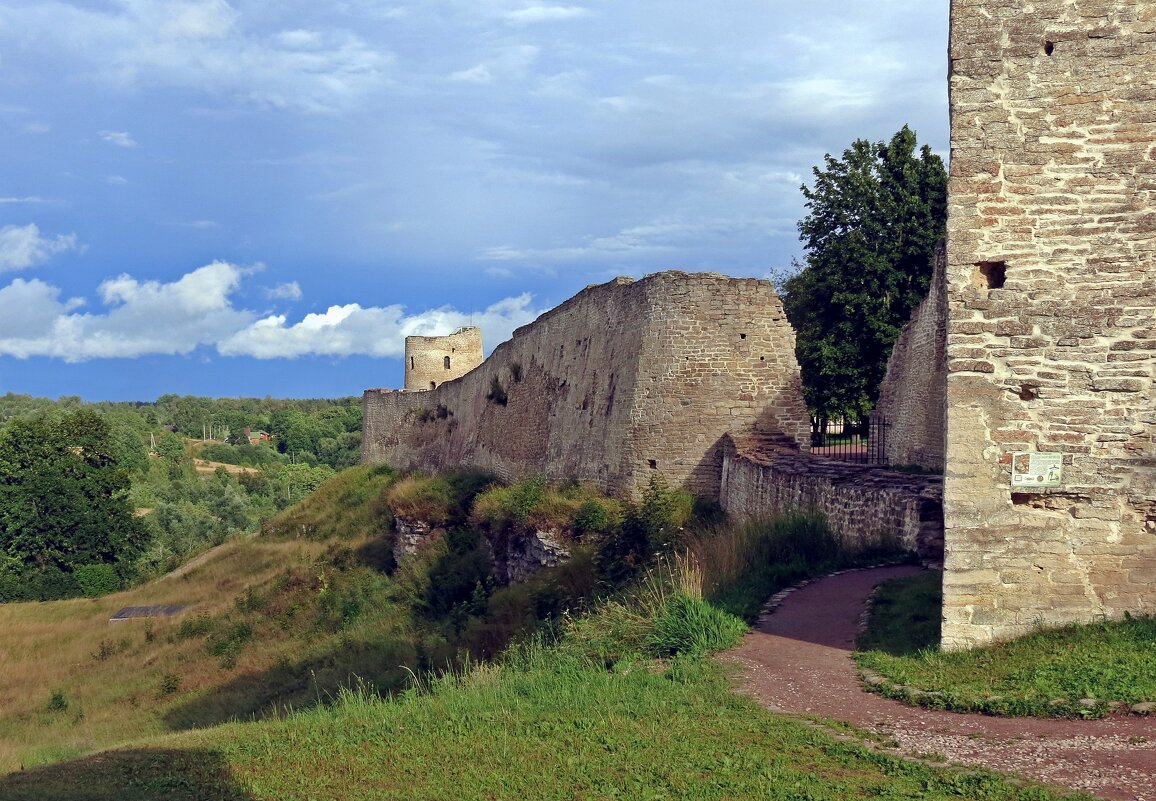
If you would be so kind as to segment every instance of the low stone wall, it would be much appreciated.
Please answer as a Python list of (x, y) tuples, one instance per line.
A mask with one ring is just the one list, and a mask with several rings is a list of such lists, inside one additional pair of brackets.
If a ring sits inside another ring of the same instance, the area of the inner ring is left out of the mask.
[(931, 566), (943, 563), (942, 476), (909, 474), (807, 454), (783, 444), (766, 442), (754, 437), (727, 437), (724, 441), (723, 469), (720, 502), (727, 514), (739, 521), (766, 518), (811, 508), (823, 514), (834, 529), (853, 542), (867, 543), (882, 535), (897, 536), (903, 546), (919, 554), (920, 559)]

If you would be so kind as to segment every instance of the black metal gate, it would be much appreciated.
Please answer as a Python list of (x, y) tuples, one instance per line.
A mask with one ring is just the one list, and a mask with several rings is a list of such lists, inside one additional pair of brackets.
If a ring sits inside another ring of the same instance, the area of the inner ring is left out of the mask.
[(844, 461), (887, 466), (886, 449), (887, 431), (890, 425), (888, 418), (874, 415), (860, 419), (853, 418), (833, 419), (811, 417), (811, 451), (815, 454)]

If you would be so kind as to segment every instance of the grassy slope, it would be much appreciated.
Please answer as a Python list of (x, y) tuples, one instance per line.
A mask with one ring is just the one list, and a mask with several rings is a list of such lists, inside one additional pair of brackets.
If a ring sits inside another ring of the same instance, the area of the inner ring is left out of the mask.
[[(286, 687), (308, 670), (324, 671), (341, 638), (353, 643), (370, 620), (334, 631), (333, 615), (322, 608), (321, 582), (349, 582), (352, 572), (341, 573), (330, 568), (333, 544), (301, 538), (285, 541), (265, 537), (238, 541), (216, 548), (194, 567), (136, 589), (96, 599), (0, 605), (0, 631), (5, 632), (0, 667), (0, 773), (51, 762), (135, 738), (260, 712), (258, 685), (302, 706), (313, 687)], [(109, 624), (109, 618), (120, 607), (183, 603), (191, 608), (175, 619), (141, 619)], [(362, 469), (352, 471), (328, 490), (335, 495), (364, 494), (385, 479)], [(379, 618), (371, 623), (379, 630), (395, 623)], [(356, 539), (341, 544), (354, 549), (370, 541)], [(366, 504), (354, 507), (364, 516)]]
[(960, 797), (1025, 801), (1064, 797), (1037, 789), (1027, 789), (985, 772), (935, 768), (878, 754), (857, 744), (836, 740), (812, 727), (768, 713), (730, 690), (711, 664), (700, 661), (674, 662), (667, 670), (639, 669), (612, 673), (560, 654), (543, 654), (531, 666), (480, 669), (461, 679), (443, 681), (427, 695), (410, 694), (393, 701), (348, 694), (335, 708), (319, 708), (277, 721), (231, 725), (143, 743), (135, 747), (0, 779), (0, 796), (11, 801), (112, 801), (242, 799), (289, 801), (315, 799), (579, 799), (646, 798), (725, 799), (944, 799)]
[[(1109, 702), (1137, 703), (1156, 700), (1156, 616), (1041, 631), (1013, 641), (964, 652), (945, 653), (938, 650), (938, 613), (941, 603), (939, 573), (928, 573), (894, 581), (880, 587), (866, 634), (859, 642), (858, 663), (888, 680), (877, 688), (887, 694), (904, 699), (911, 694), (904, 686), (934, 692), (938, 695), (915, 694), (911, 699), (925, 705), (998, 714), (1098, 717), (1109, 712)], [(1097, 699), (1098, 705), (1081, 705), (1080, 699)]]

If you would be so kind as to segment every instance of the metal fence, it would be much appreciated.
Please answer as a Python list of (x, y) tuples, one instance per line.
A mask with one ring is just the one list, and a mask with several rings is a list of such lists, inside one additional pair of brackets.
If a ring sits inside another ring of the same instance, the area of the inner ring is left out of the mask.
[(887, 432), (891, 422), (886, 417), (872, 416), (864, 419), (843, 419), (835, 420), (811, 417), (811, 453), (845, 461), (887, 466), (886, 450)]

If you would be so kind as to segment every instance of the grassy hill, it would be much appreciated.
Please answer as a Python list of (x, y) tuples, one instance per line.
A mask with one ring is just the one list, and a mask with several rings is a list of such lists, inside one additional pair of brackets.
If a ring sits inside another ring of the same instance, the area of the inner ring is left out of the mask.
[[(382, 605), (363, 620), (352, 620), (349, 593), (371, 596), (381, 576), (372, 564), (381, 527), (374, 527), (368, 504), (355, 501), (363, 495), (376, 495), (393, 476), (358, 467), (331, 484), (319, 499), (334, 513), (332, 537), (288, 537), (281, 533), (240, 539), (216, 548), (168, 576), (132, 590), (98, 598), (36, 603), (0, 604), (0, 628), (5, 634), (0, 656), (0, 771), (5, 772), (55, 761), (140, 736), (205, 725), (315, 702), (316, 694), (335, 693), (352, 670), (371, 677), (382, 670), (379, 664), (399, 665), (385, 653), (359, 653), (369, 641), (384, 649), (391, 629), (405, 626)], [(108, 621), (122, 606), (183, 605), (188, 609), (174, 617)], [(387, 678), (400, 683), (403, 673)]]
[[(618, 519), (583, 494), (528, 484), (500, 490), (479, 506), (491, 526), (549, 515), (600, 522), (566, 565), (545, 569), (524, 584), (501, 587), (479, 573), (487, 543), (467, 528), (455, 529), (396, 567), (389, 546), (390, 494), (400, 478), (385, 468), (353, 468), (266, 525), (260, 535), (227, 544), (163, 580), (103, 599), (0, 606), (5, 646), (0, 659), (0, 797), (9, 801), (199, 801), (323, 799), (900, 798), (1052, 799), (1062, 797), (982, 772), (934, 768), (881, 755), (867, 744), (773, 715), (734, 693), (706, 652), (733, 642), (742, 622), (703, 600), (704, 591), (740, 612), (750, 611), (752, 598), (842, 557), (828, 531), (800, 523), (743, 530), (705, 529), (678, 544), (702, 555), (644, 573), (594, 601), (595, 581), (610, 574), (608, 555), (629, 561), (680, 529), (689, 508), (661, 490)], [(476, 476), (450, 476), (397, 490), (407, 503), (437, 501), (459, 516), (474, 506), (466, 498), (487, 488)], [(180, 617), (110, 624), (107, 617), (123, 605), (188, 604)], [(499, 651), (513, 635), (536, 628), (544, 617), (554, 623), (496, 661), (479, 664), (472, 659)]]

